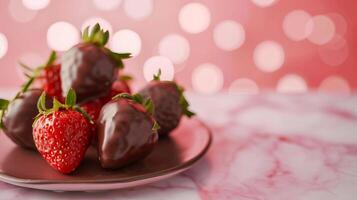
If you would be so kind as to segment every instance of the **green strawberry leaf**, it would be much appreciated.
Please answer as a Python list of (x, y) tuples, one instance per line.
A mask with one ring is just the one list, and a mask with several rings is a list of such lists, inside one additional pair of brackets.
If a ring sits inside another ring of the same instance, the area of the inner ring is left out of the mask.
[(155, 121), (154, 122), (152, 129), (153, 132), (157, 132), (158, 128), (159, 130), (160, 128), (159, 124)]
[(46, 112), (47, 108), (46, 107), (46, 94), (44, 91), (39, 98), (37, 102), (37, 106), (39, 113), (41, 113)]
[(147, 98), (143, 104), (146, 109), (146, 110), (151, 116), (154, 112), (154, 105), (151, 99), (149, 98), (148, 100)]
[(76, 103), (76, 95), (75, 91), (71, 88), (68, 92), (65, 100), (65, 104), (70, 107), (73, 107)]
[(195, 113), (189, 110), (189, 106), (190, 106), (187, 100), (184, 95), (184, 88), (176, 84), (178, 92), (179, 92), (180, 97), (179, 102), (183, 110), (183, 114), (190, 118), (195, 115), (196, 115)]
[(55, 51), (52, 51), (49, 58), (48, 59), (44, 67), (50, 67), (52, 64), (53, 66), (53, 64), (57, 58), (57, 55)]
[(119, 78), (120, 81), (125, 81), (125, 82), (133, 80), (133, 77), (129, 75), (121, 75)]
[(153, 75), (153, 80), (160, 81), (161, 73), (161, 68), (159, 68), (158, 73)]
[(0, 99), (0, 110), (6, 110), (10, 102), (9, 100), (4, 99)]

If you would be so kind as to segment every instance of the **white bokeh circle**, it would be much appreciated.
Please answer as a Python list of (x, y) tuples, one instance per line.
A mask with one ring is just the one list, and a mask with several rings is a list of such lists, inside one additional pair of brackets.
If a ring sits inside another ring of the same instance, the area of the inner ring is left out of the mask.
[(116, 9), (120, 4), (121, 4), (122, 0), (93, 0), (93, 4), (96, 5), (94, 6), (100, 10), (108, 11)]
[(28, 9), (33, 10), (40, 10), (45, 8), (49, 5), (50, 1), (51, 0), (22, 0), (23, 5)]
[(162, 38), (159, 44), (158, 50), (160, 55), (167, 57), (175, 64), (179, 64), (185, 61), (188, 57), (190, 53), (190, 45), (187, 39), (180, 35), (176, 34), (171, 34)]
[(347, 59), (349, 55), (349, 50), (348, 45), (345, 39), (339, 35), (335, 35), (335, 36), (331, 41), (324, 45), (320, 46), (319, 47), (318, 52), (321, 59), (325, 64), (332, 66), (338, 66), (344, 63)]
[(231, 84), (229, 88), (229, 93), (232, 94), (253, 95), (259, 93), (259, 88), (257, 84), (253, 80), (246, 78), (240, 78), (235, 80), (231, 83)]
[(301, 93), (306, 92), (308, 88), (306, 82), (301, 76), (294, 74), (290, 74), (286, 75), (279, 80), (277, 86), (277, 91), (281, 93)]
[(170, 81), (174, 79), (174, 74), (175, 72), (173, 64), (169, 58), (162, 56), (154, 56), (145, 61), (144, 65), (143, 70), (144, 77), (146, 81), (150, 81), (153, 79), (153, 75), (157, 74), (159, 71), (160, 69), (161, 71), (161, 75), (160, 80), (168, 80)]
[(6, 36), (2, 33), (0, 33), (0, 59), (6, 55), (8, 48), (8, 41)]
[(213, 36), (215, 44), (221, 49), (223, 50), (230, 51), (237, 49), (242, 46), (245, 40), (245, 31), (242, 25), (239, 23), (232, 20), (225, 20), (216, 25), (214, 29)]
[(307, 26), (311, 27), (312, 31), (311, 32), (308, 36), (308, 40), (313, 43), (317, 45), (322, 45), (327, 43), (334, 37), (336, 30), (334, 22), (327, 16), (323, 15), (318, 15), (313, 17), (308, 21)]
[(267, 7), (272, 5), (276, 3), (278, 1), (276, 0), (251, 0), (256, 6), (263, 7)]
[(179, 12), (179, 17), (178, 15), (179, 23), (180, 25), (183, 30), (189, 33), (196, 34), (202, 32), (207, 29), (210, 24), (211, 16), (209, 9), (204, 5), (200, 3), (188, 3), (181, 8)]
[(303, 10), (294, 10), (290, 12), (284, 17), (283, 24), (283, 30), (286, 36), (290, 39), (294, 41), (300, 41), (306, 39), (312, 31), (312, 27), (307, 25), (309, 24), (308, 23), (311, 19), (311, 15), (305, 11)]
[(54, 50), (61, 51), (65, 51), (67, 50), (79, 42), (79, 32), (77, 28), (75, 26), (68, 22), (63, 21), (59, 21), (52, 24), (49, 28), (47, 32), (47, 42), (50, 48)]
[(325, 93), (346, 94), (350, 94), (351, 90), (349, 85), (347, 81), (344, 78), (337, 75), (333, 75), (326, 78), (321, 82), (319, 87), (319, 91)]
[(82, 24), (81, 29), (82, 33), (84, 29), (88, 26), (90, 26), (91, 29), (96, 23), (99, 23), (102, 29), (106, 31), (107, 29), (109, 32), (111, 36), (112, 30), (112, 25), (106, 20), (100, 17), (92, 17), (88, 19)]
[(209, 63), (204, 63), (206, 64), (202, 64), (195, 68), (192, 74), (192, 85), (195, 91), (196, 91), (203, 94), (213, 94), (221, 90), (223, 86), (224, 79), (223, 74), (220, 68), (213, 64)]
[(140, 53), (141, 49), (141, 39), (139, 35), (139, 34), (132, 30), (128, 29), (123, 29), (114, 33), (110, 40), (110, 46), (114, 52), (123, 53), (131, 53), (133, 57), (137, 56)]
[(31, 10), (25, 7), (21, 0), (10, 0), (8, 9), (11, 16), (15, 21), (23, 23), (28, 22), (35, 18), (37, 14), (37, 11), (35, 10)]
[(127, 16), (135, 20), (141, 20), (146, 18), (152, 14), (154, 5), (153, 4), (153, 0), (125, 0), (124, 3), (124, 10)]
[(284, 63), (285, 58), (285, 54), (284, 50), (280, 44), (276, 42), (272, 41), (264, 41), (257, 45), (257, 46), (254, 50), (253, 56), (253, 60), (258, 69), (259, 69), (264, 72), (273, 72), (281, 68)]

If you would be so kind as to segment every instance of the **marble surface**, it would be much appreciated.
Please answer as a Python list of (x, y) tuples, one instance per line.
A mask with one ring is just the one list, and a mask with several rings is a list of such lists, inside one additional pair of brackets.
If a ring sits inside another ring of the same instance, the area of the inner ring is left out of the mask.
[(0, 199), (147, 199), (190, 199), (278, 200), (357, 200), (357, 96), (330, 96), (318, 94), (310, 94), (295, 96), (291, 96), (272, 94), (264, 94), (256, 96), (236, 96), (224, 94), (209, 97), (190, 95), (194, 110), (198, 112), (200, 117), (211, 127), (214, 133), (214, 142), (207, 156), (188, 171), (169, 179), (145, 186), (124, 190), (110, 191), (90, 193), (86, 192), (77, 192), (61, 193), (20, 188), (0, 182)]

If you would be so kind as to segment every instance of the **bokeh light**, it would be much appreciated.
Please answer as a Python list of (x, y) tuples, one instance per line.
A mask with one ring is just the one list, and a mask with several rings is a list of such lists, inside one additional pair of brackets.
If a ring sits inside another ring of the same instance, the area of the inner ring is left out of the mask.
[(192, 85), (195, 91), (196, 91), (203, 94), (213, 94), (219, 91), (223, 86), (223, 74), (219, 67), (213, 64), (209, 63), (204, 63), (206, 64), (202, 64), (195, 68), (192, 74)]
[(15, 21), (23, 23), (28, 22), (35, 18), (37, 14), (37, 11), (28, 9), (24, 6), (21, 0), (10, 0), (9, 5), (9, 11), (11, 16)]
[(184, 6), (181, 9), (179, 13), (179, 23), (182, 29), (187, 32), (189, 33), (196, 34), (201, 32), (207, 29), (210, 24), (210, 20), (211, 16), (209, 9), (204, 5), (200, 3), (189, 3)]
[(265, 41), (261, 43), (254, 49), (253, 58), (254, 62), (258, 69), (259, 69), (264, 72), (272, 72), (277, 70), (283, 66), (285, 58), (285, 54), (284, 50), (281, 46), (281, 45), (276, 42), (272, 41)]
[(290, 74), (286, 75), (278, 81), (277, 87), (277, 91), (281, 93), (302, 93), (307, 91), (307, 85), (305, 81), (301, 76), (294, 74)]
[(6, 36), (2, 33), (0, 33), (0, 59), (5, 56), (6, 52), (7, 54), (8, 46), (8, 41)]
[(96, 5), (94, 6), (100, 10), (108, 11), (116, 9), (120, 4), (121, 4), (122, 0), (93, 0), (93, 4)]
[(336, 36), (328, 43), (324, 45), (319, 47), (319, 55), (322, 61), (326, 64), (332, 66), (338, 66), (342, 64), (347, 60), (349, 53), (349, 49), (347, 43), (345, 39), (338, 35), (334, 35)]
[(40, 10), (45, 8), (49, 5), (50, 1), (51, 0), (22, 0), (23, 5), (27, 8), (31, 10)]
[(290, 12), (284, 17), (283, 24), (283, 30), (286, 36), (290, 39), (294, 41), (300, 41), (306, 39), (312, 31), (312, 27), (308, 25), (308, 21), (309, 22), (311, 18), (310, 14), (303, 10), (294, 10)]
[(344, 94), (350, 94), (350, 90), (351, 90), (347, 81), (343, 78), (339, 76), (335, 75), (334, 75), (326, 78), (321, 82), (319, 87), (319, 91), (325, 93)]
[(273, 5), (275, 3), (276, 3), (277, 0), (251, 0), (256, 6), (263, 7), (267, 7)]
[(335, 29), (336, 34), (340, 35), (341, 36), (345, 35), (346, 32), (348, 27), (346, 19), (341, 15), (337, 13), (329, 13), (331, 14), (327, 14), (327, 15), (333, 22), (335, 26), (336, 31)]
[(84, 29), (88, 26), (90, 26), (91, 29), (96, 23), (99, 23), (102, 29), (104, 30), (108, 30), (111, 36), (112, 32), (112, 25), (106, 20), (100, 17), (92, 17), (88, 19), (82, 24), (81, 29), (82, 33)]
[(226, 20), (219, 23), (214, 29), (214, 31), (213, 35), (215, 44), (220, 48), (224, 50), (229, 51), (237, 49), (244, 43), (245, 39), (245, 31), (242, 25), (234, 21), (230, 20)]
[(141, 39), (139, 35), (135, 32), (131, 30), (127, 29), (123, 29), (113, 33), (115, 34), (111, 37), (110, 46), (114, 52), (123, 53), (131, 53), (133, 57), (137, 56), (140, 53), (141, 49)]
[(235, 80), (231, 83), (231, 84), (229, 88), (229, 93), (232, 94), (253, 95), (259, 93), (259, 88), (257, 84), (253, 80), (245, 78), (240, 78)]
[(308, 40), (313, 43), (318, 45), (322, 45), (327, 43), (334, 37), (335, 33), (335, 26), (332, 20), (328, 17), (324, 15), (319, 15), (312, 17), (307, 24), (308, 27), (312, 27), (312, 30), (308, 37)]
[(135, 20), (140, 20), (144, 19), (149, 16), (150, 16), (153, 10), (153, 0), (125, 0), (124, 3), (124, 10), (127, 16)]
[(143, 71), (144, 77), (146, 81), (150, 81), (153, 79), (153, 75), (158, 73), (159, 70), (161, 70), (161, 75), (160, 79), (163, 80), (173, 80), (174, 78), (174, 72), (175, 74), (173, 63), (167, 58), (163, 56), (154, 56), (150, 58), (144, 63)]
[(159, 44), (159, 54), (163, 56), (168, 57), (173, 63), (178, 64), (179, 64), (185, 61), (188, 57), (190, 53), (190, 46), (188, 40), (182, 36), (177, 34), (171, 34), (162, 38)]
[(68, 22), (63, 21), (59, 21), (52, 24), (49, 28), (47, 32), (47, 41), (48, 45), (51, 49), (59, 51), (63, 51), (67, 50), (79, 42), (79, 32), (75, 26)]

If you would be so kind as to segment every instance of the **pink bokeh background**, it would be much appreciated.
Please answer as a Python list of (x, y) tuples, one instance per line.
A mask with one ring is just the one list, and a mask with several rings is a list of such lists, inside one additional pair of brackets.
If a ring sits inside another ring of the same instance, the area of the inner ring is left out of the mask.
[[(112, 38), (109, 45), (119, 51), (133, 50), (136, 56), (126, 62), (126, 72), (135, 76), (134, 87), (141, 87), (159, 64), (163, 68), (164, 76), (169, 80), (174, 75), (177, 80), (188, 89), (201, 93), (212, 94), (225, 90), (235, 93), (255, 93), (265, 90), (274, 90), (279, 92), (298, 93), (310, 90), (348, 94), (357, 88), (357, 19), (357, 3), (351, 0), (342, 1), (334, 0), (287, 1), (281, 0), (227, 0), (221, 1), (207, 0), (203, 1), (153, 0), (110, 0), (102, 1), (90, 0), (64, 1), (36, 0), (5, 0), (0, 2), (0, 88), (9, 88), (19, 86), (24, 80), (17, 63), (19, 60), (33, 66), (43, 63), (52, 48), (62, 50), (78, 40), (79, 30), (88, 19), (95, 18), (102, 20), (102, 25), (111, 28)], [(62, 22), (73, 27), (59, 26), (50, 31), (50, 27), (57, 22)]]

